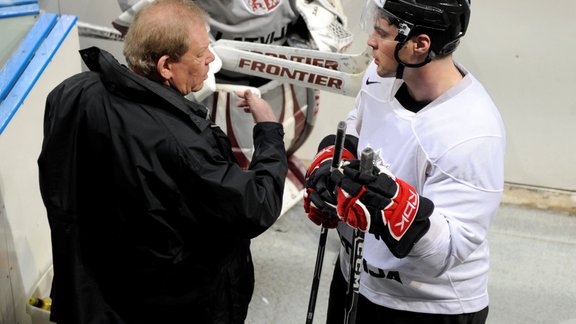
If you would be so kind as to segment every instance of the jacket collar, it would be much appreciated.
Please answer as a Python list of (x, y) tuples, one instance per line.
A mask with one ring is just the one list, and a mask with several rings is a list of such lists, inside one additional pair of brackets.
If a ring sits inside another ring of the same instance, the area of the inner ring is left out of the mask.
[(210, 125), (207, 109), (203, 106), (188, 100), (176, 91), (157, 82), (152, 81), (131, 71), (125, 66), (120, 64), (111, 54), (106, 51), (96, 47), (91, 47), (79, 51), (81, 56), (87, 66), (91, 71), (99, 73), (102, 80), (107, 89), (112, 92), (126, 97), (133, 98), (159, 100), (165, 101), (182, 113), (186, 114), (201, 131)]

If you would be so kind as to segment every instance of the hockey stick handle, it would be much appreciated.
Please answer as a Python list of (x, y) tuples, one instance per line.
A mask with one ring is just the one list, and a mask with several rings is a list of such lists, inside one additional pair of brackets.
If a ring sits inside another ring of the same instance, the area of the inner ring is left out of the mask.
[[(314, 273), (306, 320), (306, 324), (312, 324), (314, 314), (318, 291), (326, 244), (328, 229), (322, 226), (321, 229)], [(339, 167), (345, 140), (346, 129), (347, 125), (345, 121), (340, 121), (337, 126), (334, 154), (332, 159), (331, 170)]]
[(366, 147), (361, 153), (360, 166), (360, 170), (361, 174), (365, 175), (369, 175), (372, 173), (374, 156), (374, 151), (370, 147)]
[[(354, 230), (353, 247), (350, 256), (350, 264), (346, 302), (346, 306), (344, 322), (346, 324), (355, 324), (356, 320), (358, 297), (359, 299), (360, 277), (362, 270), (363, 251), (364, 239), (364, 232), (357, 228)], [(360, 174), (371, 174), (373, 166), (374, 152), (370, 147), (366, 147), (361, 153), (360, 166)]]
[(340, 121), (337, 126), (336, 136), (335, 143), (334, 152), (331, 167), (331, 171), (339, 168), (343, 151), (345, 138), (346, 129), (347, 125), (345, 121)]

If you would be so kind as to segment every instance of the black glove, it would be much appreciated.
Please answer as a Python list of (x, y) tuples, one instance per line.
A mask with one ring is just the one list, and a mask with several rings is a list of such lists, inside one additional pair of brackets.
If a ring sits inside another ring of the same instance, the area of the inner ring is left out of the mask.
[[(304, 197), (304, 207), (309, 219), (317, 225), (321, 225), (327, 228), (332, 228), (336, 227), (339, 221), (336, 210), (336, 185), (340, 180), (337, 174), (333, 174), (337, 179), (332, 179), (331, 167), (334, 150), (335, 135), (329, 135), (322, 140), (319, 146), (317, 155), (314, 158), (307, 172)], [(342, 151), (342, 161), (348, 160), (356, 158), (356, 154), (358, 139), (352, 135), (347, 135), (344, 142), (344, 147)]]
[(353, 227), (374, 234), (385, 242), (392, 253), (399, 258), (406, 257), (416, 242), (428, 231), (430, 224), (429, 218), (434, 208), (432, 201), (419, 195), (413, 187), (395, 176), (384, 166), (374, 167), (371, 175), (362, 175), (359, 171), (360, 160), (354, 160), (342, 164), (343, 176), (338, 187), (337, 209), (339, 217)]

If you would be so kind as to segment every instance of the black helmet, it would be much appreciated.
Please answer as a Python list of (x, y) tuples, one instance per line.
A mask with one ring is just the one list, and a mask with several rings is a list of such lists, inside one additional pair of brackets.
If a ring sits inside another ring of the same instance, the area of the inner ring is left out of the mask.
[(465, 33), (468, 26), (470, 15), (470, 4), (471, 0), (367, 0), (375, 4), (379, 9), (379, 14), (384, 15), (393, 24), (398, 25), (399, 33), (396, 40), (402, 43), (411, 37), (420, 34), (426, 34), (432, 39), (432, 45), (430, 57), (440, 56), (452, 53), (458, 45), (460, 39)]

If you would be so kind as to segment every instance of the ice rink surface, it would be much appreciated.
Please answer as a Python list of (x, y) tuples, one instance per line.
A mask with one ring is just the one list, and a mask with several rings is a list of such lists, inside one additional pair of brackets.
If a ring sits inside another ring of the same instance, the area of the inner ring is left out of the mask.
[[(489, 281), (490, 309), (487, 324), (576, 324), (576, 217), (560, 213), (503, 205), (493, 222), (489, 234), (491, 261)], [(272, 228), (252, 241), (252, 250), (256, 274), (256, 286), (246, 324), (284, 324), (305, 323), (317, 251), (320, 229), (306, 218), (302, 205), (298, 204), (281, 217)], [(313, 323), (324, 323), (329, 285), (338, 251), (339, 243), (335, 230), (330, 230), (328, 238), (315, 314)]]

